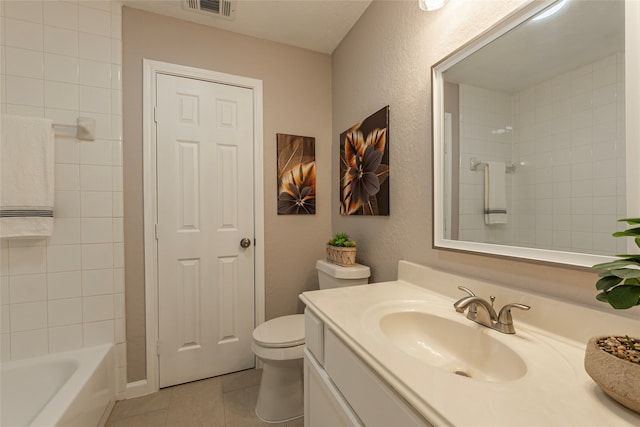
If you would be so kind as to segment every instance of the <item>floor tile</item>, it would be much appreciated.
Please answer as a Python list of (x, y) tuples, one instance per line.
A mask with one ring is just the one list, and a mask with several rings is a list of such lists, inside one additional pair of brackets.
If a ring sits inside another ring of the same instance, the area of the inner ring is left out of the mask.
[(167, 410), (160, 410), (131, 416), (114, 420), (113, 419), (106, 425), (109, 427), (164, 427), (167, 417)]
[(194, 382), (174, 387), (169, 408), (166, 425), (168, 427), (225, 427), (225, 417), (224, 402), (222, 390), (222, 378), (218, 377)]
[(262, 369), (250, 369), (241, 371), (222, 376), (223, 386), (223, 392), (233, 391), (252, 386), (259, 385), (262, 373)]
[(172, 391), (171, 387), (166, 389), (163, 389), (156, 393), (136, 398), (124, 400), (117, 402), (111, 415), (110, 420), (116, 420), (136, 415), (148, 413), (156, 411), (168, 409)]
[(304, 427), (304, 417), (301, 417), (294, 420), (286, 422), (286, 427)]
[(255, 404), (256, 404), (259, 386), (254, 386), (228, 392), (224, 394), (226, 427), (286, 427), (286, 423), (265, 423), (260, 420), (255, 413)]

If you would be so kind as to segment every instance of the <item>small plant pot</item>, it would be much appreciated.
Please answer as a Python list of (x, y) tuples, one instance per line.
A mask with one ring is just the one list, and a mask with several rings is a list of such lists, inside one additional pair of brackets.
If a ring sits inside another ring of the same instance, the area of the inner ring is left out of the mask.
[[(586, 348), (584, 364), (586, 371), (589, 375), (607, 395), (628, 408), (640, 414), (640, 364), (630, 361), (622, 359), (607, 352), (598, 344), (598, 340), (605, 337), (594, 337), (589, 340)], [(637, 343), (640, 340), (635, 339)]]
[(326, 245), (327, 260), (336, 264), (347, 267), (355, 265), (356, 255), (356, 247), (339, 247), (330, 245)]

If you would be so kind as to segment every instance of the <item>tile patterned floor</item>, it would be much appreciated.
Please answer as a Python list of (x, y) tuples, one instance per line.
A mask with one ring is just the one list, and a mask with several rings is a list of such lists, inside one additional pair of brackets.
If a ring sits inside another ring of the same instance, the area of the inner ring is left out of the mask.
[(304, 427), (303, 417), (286, 423), (271, 424), (262, 422), (255, 414), (255, 407), (260, 379), (261, 370), (252, 369), (163, 389), (155, 394), (117, 402), (105, 427), (253, 427), (260, 426), (283, 427)]

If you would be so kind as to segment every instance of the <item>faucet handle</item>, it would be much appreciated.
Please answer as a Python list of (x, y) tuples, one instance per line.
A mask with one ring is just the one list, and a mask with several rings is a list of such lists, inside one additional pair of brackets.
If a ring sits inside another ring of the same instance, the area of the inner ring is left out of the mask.
[(495, 324), (495, 329), (499, 330), (500, 332), (514, 334), (515, 330), (511, 313), (511, 308), (516, 308), (527, 311), (532, 307), (524, 304), (514, 303), (510, 304), (506, 304), (500, 311), (498, 317), (498, 321), (496, 325)]
[(458, 289), (467, 293), (470, 297), (476, 296), (474, 292), (464, 286), (458, 286)]

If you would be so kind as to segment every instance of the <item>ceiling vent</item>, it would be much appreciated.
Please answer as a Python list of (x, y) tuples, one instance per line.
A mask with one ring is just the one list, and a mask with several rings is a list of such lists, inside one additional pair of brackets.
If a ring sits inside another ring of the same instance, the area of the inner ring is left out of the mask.
[(188, 10), (205, 14), (218, 16), (219, 17), (229, 19), (233, 19), (235, 14), (235, 1), (231, 0), (184, 0), (183, 7)]

